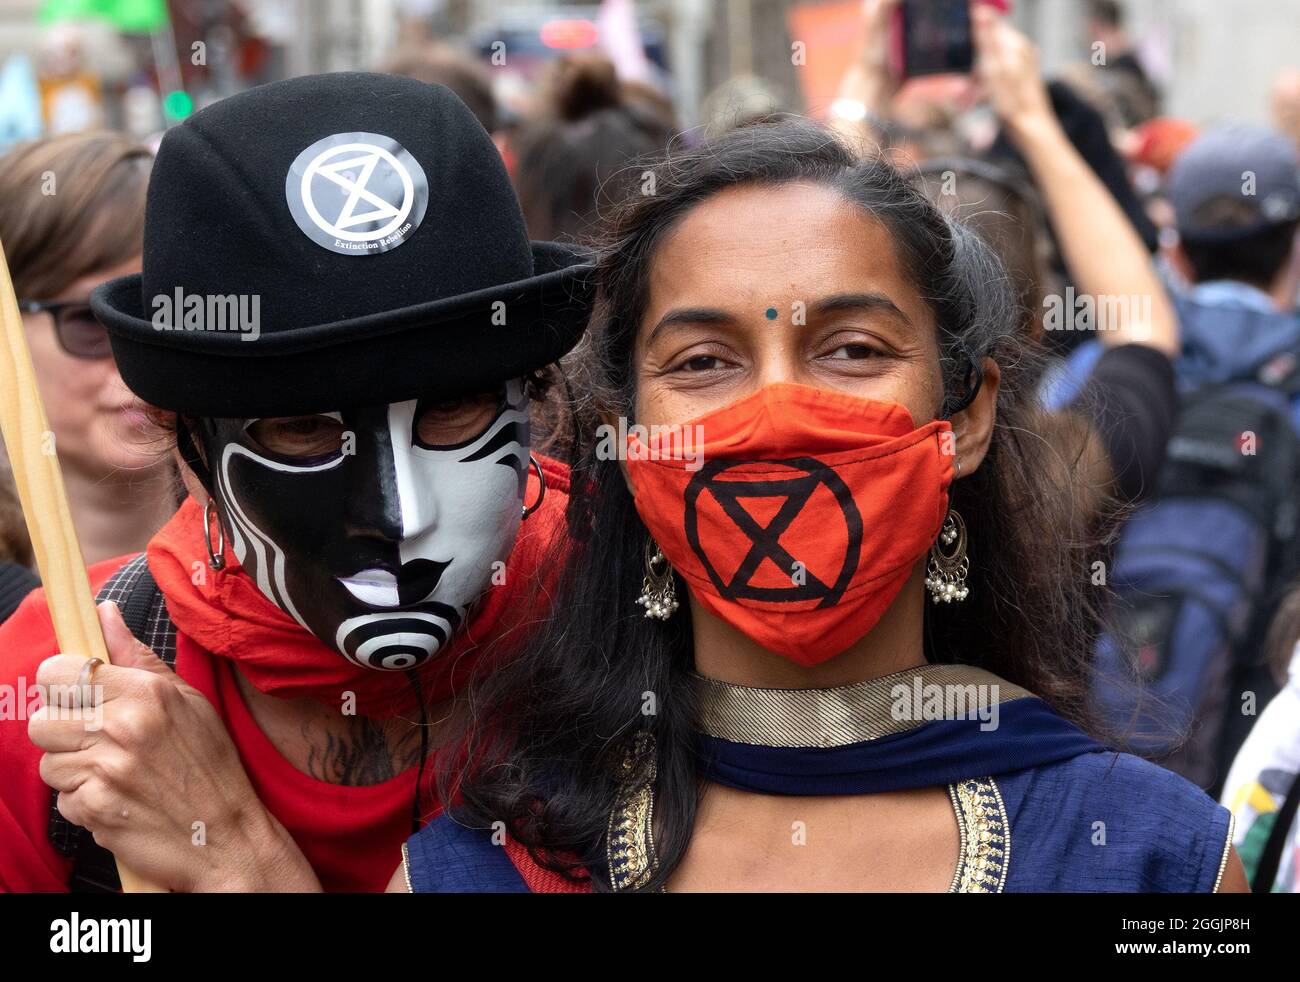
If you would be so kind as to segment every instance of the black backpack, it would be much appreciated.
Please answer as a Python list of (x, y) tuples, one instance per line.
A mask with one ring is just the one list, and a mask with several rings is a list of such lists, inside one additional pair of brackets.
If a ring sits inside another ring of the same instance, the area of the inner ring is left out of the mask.
[[(98, 593), (96, 601), (112, 600), (118, 604), (125, 623), (137, 639), (151, 649), (173, 670), (176, 656), (176, 629), (167, 612), (163, 595), (155, 582), (143, 552), (115, 572)], [(114, 858), (111, 853), (97, 844), (87, 829), (72, 824), (57, 811), (57, 792), (52, 792), (48, 836), (57, 851), (74, 861), (68, 888), (73, 892), (120, 893), (121, 887)]]
[(1136, 510), (1121, 532), (1109, 580), (1116, 593), (1109, 624), (1096, 649), (1096, 702), (1113, 731), (1127, 737), (1128, 749), (1157, 760), (1215, 795), (1255, 717), (1242, 713), (1241, 693), (1253, 690), (1259, 710), (1277, 690), (1262, 657), (1266, 628), (1297, 569), (1297, 507), (1300, 490), (1300, 441), (1295, 414), (1300, 372), (1293, 365), (1284, 373), (1199, 389), (1187, 395), (1154, 496)]

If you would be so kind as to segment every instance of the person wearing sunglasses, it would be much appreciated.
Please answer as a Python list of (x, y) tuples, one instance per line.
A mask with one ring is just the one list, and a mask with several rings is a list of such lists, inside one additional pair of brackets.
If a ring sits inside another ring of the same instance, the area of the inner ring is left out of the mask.
[(19, 311), (32, 314), (48, 314), (52, 318), (55, 339), (63, 352), (73, 357), (89, 360), (111, 358), (112, 354), (106, 330), (95, 316), (87, 299), (57, 301), (19, 300)]
[(148, 150), (120, 135), (102, 132), (60, 136), (20, 145), (0, 159), (0, 237), (15, 287), (37, 378), (68, 492), (74, 524), (88, 564), (141, 549), (174, 510), (177, 502), (174, 467), (145, 432), (146, 419), (138, 399), (126, 388), (118, 372), (105, 329), (90, 309), (89, 293), (102, 282), (140, 270), (145, 196), (152, 158)]

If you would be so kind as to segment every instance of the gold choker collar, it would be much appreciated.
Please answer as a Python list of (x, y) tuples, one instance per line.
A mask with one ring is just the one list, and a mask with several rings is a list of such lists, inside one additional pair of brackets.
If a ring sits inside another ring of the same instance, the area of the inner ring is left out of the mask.
[(900, 733), (936, 719), (974, 716), (994, 705), (1033, 695), (1029, 692), (983, 669), (959, 664), (927, 664), (858, 683), (822, 689), (770, 689), (746, 687), (692, 674), (698, 703), (698, 726), (703, 734), (736, 743), (783, 748), (830, 748), (865, 742)]

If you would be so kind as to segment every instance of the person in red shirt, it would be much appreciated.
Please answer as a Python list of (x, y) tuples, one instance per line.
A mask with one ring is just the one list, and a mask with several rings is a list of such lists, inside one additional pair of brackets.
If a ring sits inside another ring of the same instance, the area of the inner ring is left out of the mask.
[[(447, 726), (464, 722), (454, 693), (509, 652), (546, 607), (548, 555), (564, 546), (567, 467), (531, 453), (530, 404), (546, 389), (547, 371), (582, 335), (591, 303), (590, 262), (579, 250), (528, 240), (516, 199), (492, 142), (450, 90), (392, 76), (341, 73), (273, 83), (219, 102), (167, 133), (149, 187), (143, 273), (107, 283), (91, 300), (108, 329), (122, 376), (170, 437), (189, 497), (143, 553), (91, 567), (92, 587), (108, 598), (99, 611), (112, 665), (58, 651), (44, 594), (34, 593), (0, 629), (0, 722), (0, 891), (116, 887), (104, 849), (147, 882), (167, 890), (381, 890), (398, 860), (402, 842), (439, 808), (426, 764)], [(69, 712), (56, 695), (76, 690), (90, 696), (84, 708)]]

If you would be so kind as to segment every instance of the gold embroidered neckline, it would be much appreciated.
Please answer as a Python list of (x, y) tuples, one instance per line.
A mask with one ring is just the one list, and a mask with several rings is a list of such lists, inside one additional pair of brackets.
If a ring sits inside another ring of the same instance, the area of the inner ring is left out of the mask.
[[(1028, 691), (974, 666), (927, 664), (861, 683), (825, 689), (759, 689), (693, 676), (698, 702), (697, 726), (703, 734), (732, 742), (769, 747), (839, 747), (903, 732), (930, 721), (924, 714), (896, 712), (902, 685), (909, 695), (930, 686), (963, 692), (966, 716), (994, 704), (1032, 696)], [(643, 731), (634, 738), (622, 763), (619, 793), (607, 827), (606, 847), (611, 887), (615, 892), (640, 889), (657, 869), (653, 834), (656, 752), (653, 738)], [(949, 892), (1002, 892), (1009, 867), (1011, 836), (1004, 801), (992, 776), (960, 780), (947, 788), (959, 831), (959, 855)]]
[[(1010, 864), (1011, 830), (1002, 796), (992, 776), (965, 780), (948, 785), (947, 790), (959, 828), (959, 849), (956, 867), (948, 893), (1002, 893)], [(644, 734), (639, 736), (623, 761), (623, 777), (619, 799), (611, 813), (607, 836), (607, 851), (611, 889), (616, 893), (643, 887), (657, 867), (653, 836), (655, 755), (652, 740)]]
[(992, 776), (959, 781), (947, 787), (959, 828), (959, 858), (949, 892), (964, 893), (999, 893), (1003, 891), (1009, 867), (1011, 847), (1010, 825), (1000, 791)]
[(635, 889), (645, 884), (657, 866), (653, 838), (654, 798), (654, 783), (657, 771), (653, 738), (647, 732), (638, 733), (627, 752), (621, 766), (621, 782), (618, 801), (611, 812), (606, 840), (608, 869), (612, 888), (615, 892)]

